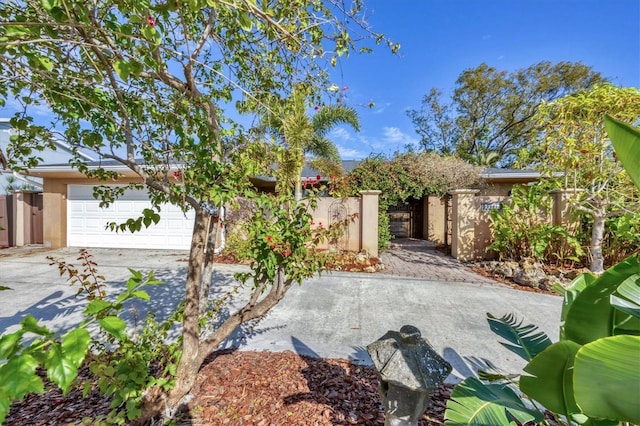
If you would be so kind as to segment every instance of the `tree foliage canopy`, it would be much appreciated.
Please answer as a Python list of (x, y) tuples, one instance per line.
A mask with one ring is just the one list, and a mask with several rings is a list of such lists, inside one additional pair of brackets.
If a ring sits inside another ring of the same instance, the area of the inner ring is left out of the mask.
[(359, 131), (359, 121), (357, 112), (352, 108), (341, 103), (317, 106), (314, 108), (315, 112), (311, 117), (308, 113), (308, 90), (303, 86), (296, 86), (291, 97), (283, 100), (277, 97), (265, 110), (262, 121), (262, 127), (275, 138), (275, 142), (282, 148), (278, 154), (278, 185), (281, 189), (295, 186), (296, 199), (300, 199), (302, 194), (301, 181), (301, 174), (306, 161), (306, 153), (314, 156), (314, 165), (316, 169), (324, 173), (328, 170), (341, 170), (341, 159), (336, 145), (326, 135), (338, 124), (349, 124), (354, 130)]
[[(131, 169), (140, 179), (131, 185), (148, 187), (155, 207), (167, 201), (195, 210), (195, 219), (186, 283), (181, 359), (177, 368), (175, 386), (168, 394), (157, 389), (145, 393), (142, 418), (147, 419), (162, 412), (171, 414), (194, 383), (195, 375), (206, 356), (243, 322), (260, 317), (281, 300), (292, 283), (316, 271), (300, 258), (310, 246), (287, 232), (279, 243), (287, 254), (275, 255), (273, 245), (257, 239), (253, 241), (256, 266), (253, 271), (256, 282), (250, 300), (207, 334), (200, 327), (209, 305), (209, 289), (213, 276), (213, 250), (219, 225), (210, 208), (234, 201), (239, 196), (254, 197), (256, 207), (274, 212), (270, 221), (263, 221), (261, 239), (276, 233), (278, 223), (308, 220), (307, 213), (299, 211), (288, 199), (258, 195), (249, 187), (247, 176), (261, 172), (263, 156), (262, 146), (249, 143), (253, 138), (231, 119), (239, 113), (253, 113), (267, 105), (274, 93), (286, 99), (294, 86), (305, 84), (318, 97), (321, 88), (329, 87), (326, 69), (353, 50), (370, 51), (374, 43), (384, 43), (394, 52), (399, 46), (372, 32), (364, 19), (362, 1), (322, 0), (98, 0), (91, 2), (76, 0), (7, 0), (0, 3), (0, 106), (9, 103), (20, 110), (10, 121), (16, 132), (6, 156), (12, 167), (37, 165), (39, 152), (49, 145), (53, 137), (63, 138), (76, 152), (89, 151), (101, 160), (100, 167), (89, 167), (78, 154), (71, 164), (86, 175), (108, 182), (121, 178), (117, 172), (101, 166), (113, 161)], [(106, 204), (124, 192), (124, 187), (99, 187), (98, 194)], [(38, 107), (51, 111), (51, 124), (35, 123), (32, 117)], [(158, 216), (152, 211), (142, 222), (146, 225)]]
[(561, 177), (557, 179), (557, 187), (572, 190), (576, 195), (572, 201), (573, 208), (588, 215), (593, 221), (590, 244), (592, 261), (591, 267), (594, 272), (603, 272), (602, 242), (606, 218), (619, 215), (628, 209), (637, 209), (638, 192), (614, 154), (612, 146), (605, 129), (605, 115), (609, 115), (624, 122), (636, 124), (640, 118), (640, 90), (636, 88), (621, 88), (608, 84), (598, 84), (594, 88), (568, 95), (552, 102), (543, 102), (534, 118), (541, 131), (539, 143), (531, 149), (521, 149), (518, 164), (527, 167), (534, 167), (551, 178), (554, 172), (561, 172)]
[(422, 98), (421, 109), (407, 111), (421, 138), (422, 149), (448, 154), (455, 153), (462, 158), (483, 166), (511, 166), (518, 150), (535, 140), (538, 130), (532, 118), (539, 104), (544, 101), (551, 101), (570, 93), (592, 87), (597, 83), (603, 82), (603, 77), (589, 67), (580, 63), (562, 62), (554, 64), (546, 61), (512, 72), (502, 71), (483, 63), (477, 67), (463, 71), (457, 80), (450, 101), (442, 101), (443, 93), (435, 88)]

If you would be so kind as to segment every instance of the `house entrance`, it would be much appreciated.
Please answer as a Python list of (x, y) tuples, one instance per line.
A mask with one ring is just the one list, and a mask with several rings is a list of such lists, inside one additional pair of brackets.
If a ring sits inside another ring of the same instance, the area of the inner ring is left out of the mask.
[(422, 200), (410, 199), (406, 203), (390, 208), (388, 212), (390, 223), (390, 233), (396, 238), (415, 238), (420, 239), (424, 238), (423, 229), (423, 224), (424, 212)]

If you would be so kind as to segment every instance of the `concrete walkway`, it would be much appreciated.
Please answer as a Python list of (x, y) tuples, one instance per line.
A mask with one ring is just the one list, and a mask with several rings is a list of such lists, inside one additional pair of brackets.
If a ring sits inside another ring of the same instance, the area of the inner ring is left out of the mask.
[[(493, 282), (457, 282), (449, 280), (399, 277), (387, 274), (329, 273), (312, 279), (292, 288), (281, 303), (259, 321), (245, 325), (225, 342), (225, 347), (236, 347), (245, 350), (295, 351), (299, 353), (324, 357), (349, 358), (362, 363), (370, 363), (365, 347), (390, 330), (398, 330), (402, 325), (410, 324), (419, 328), (437, 352), (443, 355), (455, 368), (450, 380), (455, 381), (470, 375), (487, 360), (509, 372), (519, 372), (526, 363), (499, 344), (498, 339), (490, 330), (486, 320), (486, 311), (498, 316), (513, 313), (525, 322), (535, 324), (555, 341), (558, 332), (561, 297), (518, 291)], [(0, 333), (13, 331), (27, 313), (54, 329), (62, 332), (81, 322), (84, 300), (75, 297), (76, 288), (70, 286), (59, 274), (56, 266), (49, 266), (47, 254), (77, 263), (77, 249), (40, 250), (0, 251), (0, 284), (14, 289), (0, 292)], [(149, 288), (151, 301), (135, 305), (135, 315), (128, 309), (129, 320), (133, 322), (142, 318), (148, 310), (153, 310), (159, 319), (168, 316), (183, 297), (186, 272), (186, 252), (154, 250), (92, 249), (99, 272), (108, 278), (111, 292), (124, 287), (130, 267), (145, 271), (152, 269), (166, 284)], [(237, 285), (233, 278), (234, 272), (246, 271), (245, 267), (233, 265), (218, 265), (211, 296), (225, 295)], [(424, 267), (437, 269), (434, 276), (451, 277), (453, 267), (443, 259), (439, 270), (438, 264)], [(241, 305), (249, 290), (241, 288), (233, 304), (221, 312), (222, 318)], [(416, 255), (399, 253), (407, 259)]]

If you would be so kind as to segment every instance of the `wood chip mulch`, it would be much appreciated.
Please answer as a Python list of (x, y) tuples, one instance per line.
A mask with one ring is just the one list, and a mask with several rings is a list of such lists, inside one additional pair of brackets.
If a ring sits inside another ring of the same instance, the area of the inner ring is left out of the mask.
[[(257, 352), (221, 351), (214, 354), (201, 370), (192, 391), (191, 399), (177, 420), (177, 425), (239, 425), (246, 426), (289, 425), (384, 425), (384, 413), (377, 389), (378, 379), (374, 368), (370, 366), (361, 366), (344, 359), (321, 359), (301, 356), (292, 352)], [(83, 417), (94, 417), (107, 411), (109, 402), (95, 393), (83, 400), (80, 391), (72, 391), (68, 396), (62, 396), (59, 391), (50, 391), (42, 395), (29, 395), (23, 402), (13, 404), (5, 425), (61, 425), (78, 424)], [(443, 385), (433, 396), (432, 403), (419, 422), (419, 426), (431, 426), (442, 425), (445, 408), (451, 389), (451, 385)]]

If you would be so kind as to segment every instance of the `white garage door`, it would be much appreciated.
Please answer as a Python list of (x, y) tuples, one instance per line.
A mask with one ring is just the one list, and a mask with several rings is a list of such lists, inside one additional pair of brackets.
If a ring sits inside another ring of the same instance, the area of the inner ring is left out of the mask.
[(117, 233), (104, 228), (111, 222), (122, 223), (131, 218), (137, 219), (142, 213), (143, 209), (151, 207), (146, 191), (128, 191), (108, 208), (99, 208), (99, 202), (93, 198), (93, 185), (69, 185), (67, 203), (67, 245), (71, 247), (100, 247), (133, 248), (180, 249), (190, 249), (194, 214), (192, 210), (185, 215), (179, 208), (169, 204), (163, 205), (160, 213), (161, 219), (158, 223), (134, 233), (127, 231)]

